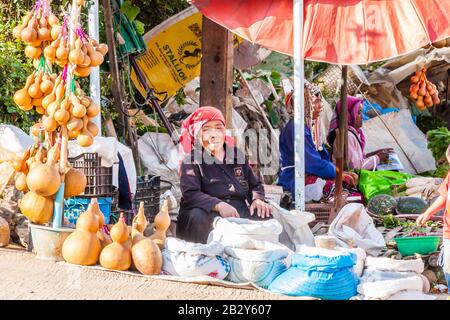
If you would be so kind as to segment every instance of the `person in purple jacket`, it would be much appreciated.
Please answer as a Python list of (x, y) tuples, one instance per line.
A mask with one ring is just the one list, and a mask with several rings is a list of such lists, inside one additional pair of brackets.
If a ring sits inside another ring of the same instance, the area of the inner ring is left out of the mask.
[(182, 195), (176, 233), (178, 238), (191, 242), (206, 243), (215, 217), (220, 216), (224, 218), (237, 217), (255, 219), (265, 219), (270, 217), (271, 213), (269, 205), (265, 201), (265, 195), (261, 181), (254, 173), (242, 153), (234, 145), (233, 139), (225, 134), (225, 120), (223, 114), (217, 109), (213, 107), (200, 107), (183, 122), (181, 130), (180, 150), (185, 156), (180, 166), (180, 184)]

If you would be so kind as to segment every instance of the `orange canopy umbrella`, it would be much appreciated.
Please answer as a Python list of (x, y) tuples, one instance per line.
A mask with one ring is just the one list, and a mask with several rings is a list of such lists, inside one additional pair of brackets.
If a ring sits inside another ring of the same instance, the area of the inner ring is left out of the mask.
[[(304, 0), (303, 50), (305, 59), (336, 64), (362, 64), (389, 59), (412, 51), (433, 42), (444, 39), (450, 35), (450, 1), (444, 0)], [(205, 16), (236, 34), (252, 42), (285, 54), (293, 55), (293, 0), (190, 0)]]

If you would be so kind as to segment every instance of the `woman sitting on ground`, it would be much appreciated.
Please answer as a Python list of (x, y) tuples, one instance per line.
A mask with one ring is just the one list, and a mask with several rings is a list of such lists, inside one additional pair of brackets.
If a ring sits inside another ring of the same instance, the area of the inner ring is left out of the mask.
[(179, 214), (177, 220), (176, 236), (189, 242), (206, 243), (215, 217), (220, 216), (224, 218), (235, 217), (258, 219), (268, 219), (271, 213), (269, 205), (265, 201), (264, 189), (260, 180), (254, 174), (244, 156), (234, 145), (233, 139), (225, 134), (225, 120), (221, 111), (213, 107), (200, 107), (183, 122), (181, 130), (181, 151), (185, 156), (180, 168), (180, 184), (182, 195)]
[[(393, 150), (391, 148), (381, 149), (364, 155), (365, 142), (366, 144), (365, 136), (362, 129), (363, 123), (363, 117), (362, 113), (363, 107), (363, 100), (352, 96), (347, 96), (348, 124), (348, 140), (347, 167), (350, 169), (358, 169), (375, 170), (380, 162), (384, 162), (388, 160), (390, 154)], [(338, 146), (336, 138), (339, 125), (340, 101), (338, 101), (333, 119), (330, 126), (328, 137), (328, 142), (330, 146), (333, 146), (333, 160), (336, 164), (335, 156)]]

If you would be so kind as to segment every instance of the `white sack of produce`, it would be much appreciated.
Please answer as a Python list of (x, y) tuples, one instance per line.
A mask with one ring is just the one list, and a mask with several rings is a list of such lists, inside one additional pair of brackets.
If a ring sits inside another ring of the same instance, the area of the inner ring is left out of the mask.
[(411, 274), (394, 273), (386, 272), (371, 272), (371, 273), (363, 275), (357, 288), (358, 293), (364, 295), (366, 299), (388, 299), (393, 295), (402, 291), (422, 291), (423, 285), (423, 280), (419, 275)]
[(385, 241), (383, 236), (380, 231), (377, 230), (372, 219), (368, 214), (362, 204), (356, 203), (349, 203), (343, 207), (337, 216), (333, 221), (329, 229), (328, 234), (336, 237), (338, 246), (349, 247), (350, 242), (363, 249), (370, 255), (377, 256), (385, 246)]
[(309, 226), (309, 223), (315, 220), (314, 214), (307, 212), (301, 212), (297, 210), (293, 210), (289, 211), (280, 207), (280, 206), (273, 202), (269, 201), (272, 211), (273, 216), (282, 226), (283, 230), (280, 236), (280, 242), (292, 250), (296, 250), (301, 245), (314, 246), (314, 236)]
[(289, 266), (288, 257), (292, 251), (283, 245), (277, 244), (271, 242), (254, 240), (247, 240), (242, 242), (236, 247), (228, 246), (224, 248), (231, 266), (231, 270), (226, 279), (236, 283), (242, 283), (251, 282), (263, 288), (267, 288), (270, 284), (277, 276), (286, 271)]
[(177, 276), (193, 277), (198, 276), (210, 276), (221, 280), (226, 277), (230, 270), (229, 262), (223, 257), (224, 253), (224, 248), (219, 242), (213, 242), (206, 244), (193, 243), (174, 238), (167, 238), (165, 244), (165, 248), (162, 252), (163, 260), (162, 273)]
[(279, 236), (282, 231), (282, 226), (277, 220), (272, 219), (261, 221), (239, 218), (227, 218), (215, 217), (213, 224), (213, 231), (210, 232), (207, 242), (217, 241), (221, 243), (225, 246), (232, 246), (236, 241), (251, 240), (258, 240), (279, 243)]
[(0, 148), (7, 150), (14, 153), (21, 153), (25, 152), (28, 147), (34, 142), (32, 137), (28, 135), (23, 131), (19, 128), (12, 125), (0, 124)]
[(422, 274), (424, 270), (424, 261), (420, 258), (412, 260), (399, 260), (383, 257), (367, 257), (365, 267), (367, 271), (376, 270), (384, 271), (401, 272), (413, 272), (417, 274)]

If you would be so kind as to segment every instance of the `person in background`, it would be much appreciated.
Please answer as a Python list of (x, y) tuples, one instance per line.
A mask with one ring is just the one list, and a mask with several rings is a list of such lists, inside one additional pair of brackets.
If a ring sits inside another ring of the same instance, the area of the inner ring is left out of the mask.
[[(388, 160), (390, 154), (393, 150), (389, 148), (378, 150), (364, 155), (364, 150), (366, 142), (362, 128), (363, 124), (363, 117), (362, 113), (363, 107), (363, 100), (352, 96), (347, 96), (348, 124), (348, 140), (347, 167), (350, 169), (358, 169), (375, 170), (380, 162), (384, 162)], [(339, 117), (341, 106), (338, 100), (334, 116), (331, 123), (327, 140), (330, 146), (333, 146), (333, 160), (336, 164), (335, 156), (338, 146), (336, 138), (339, 125)]]
[[(314, 183), (318, 177), (327, 180), (334, 180), (336, 177), (336, 168), (334, 164), (331, 160), (329, 154), (324, 145), (321, 151), (317, 150), (313, 140), (310, 128), (305, 124), (304, 134), (305, 146), (305, 170), (306, 176), (305, 183), (306, 185)], [(295, 186), (294, 165), (295, 161), (294, 148), (294, 123), (292, 117), (281, 131), (279, 142), (280, 157), (281, 171), (278, 177), (278, 185), (282, 186), (284, 190), (289, 191), (293, 196), (295, 193)], [(291, 117), (293, 114), (293, 105), (292, 92), (286, 96), (285, 103), (287, 110)], [(356, 185), (355, 176), (346, 172), (343, 179), (350, 185), (354, 187)], [(313, 113), (313, 120), (316, 120), (322, 110), (317, 108)]]
[(178, 238), (191, 242), (206, 243), (209, 234), (213, 227), (213, 221), (215, 217), (232, 218), (268, 219), (271, 214), (270, 206), (265, 202), (264, 188), (261, 181), (253, 172), (242, 153), (235, 147), (233, 139), (225, 134), (225, 119), (220, 110), (210, 106), (199, 108), (184, 121), (181, 129), (180, 152), (186, 155), (180, 166), (180, 185), (182, 194), (176, 232)]
[[(438, 190), (440, 195), (436, 201), (423, 213), (417, 218), (416, 222), (418, 226), (422, 226), (438, 212), (443, 209), (445, 209), (442, 219), (443, 219), (443, 249), (441, 255), (444, 274), (447, 282), (447, 287), (450, 288), (450, 200), (449, 196), (450, 196), (449, 190), (450, 184), (450, 171)], [(446, 152), (447, 161), (450, 163), (450, 144)]]

